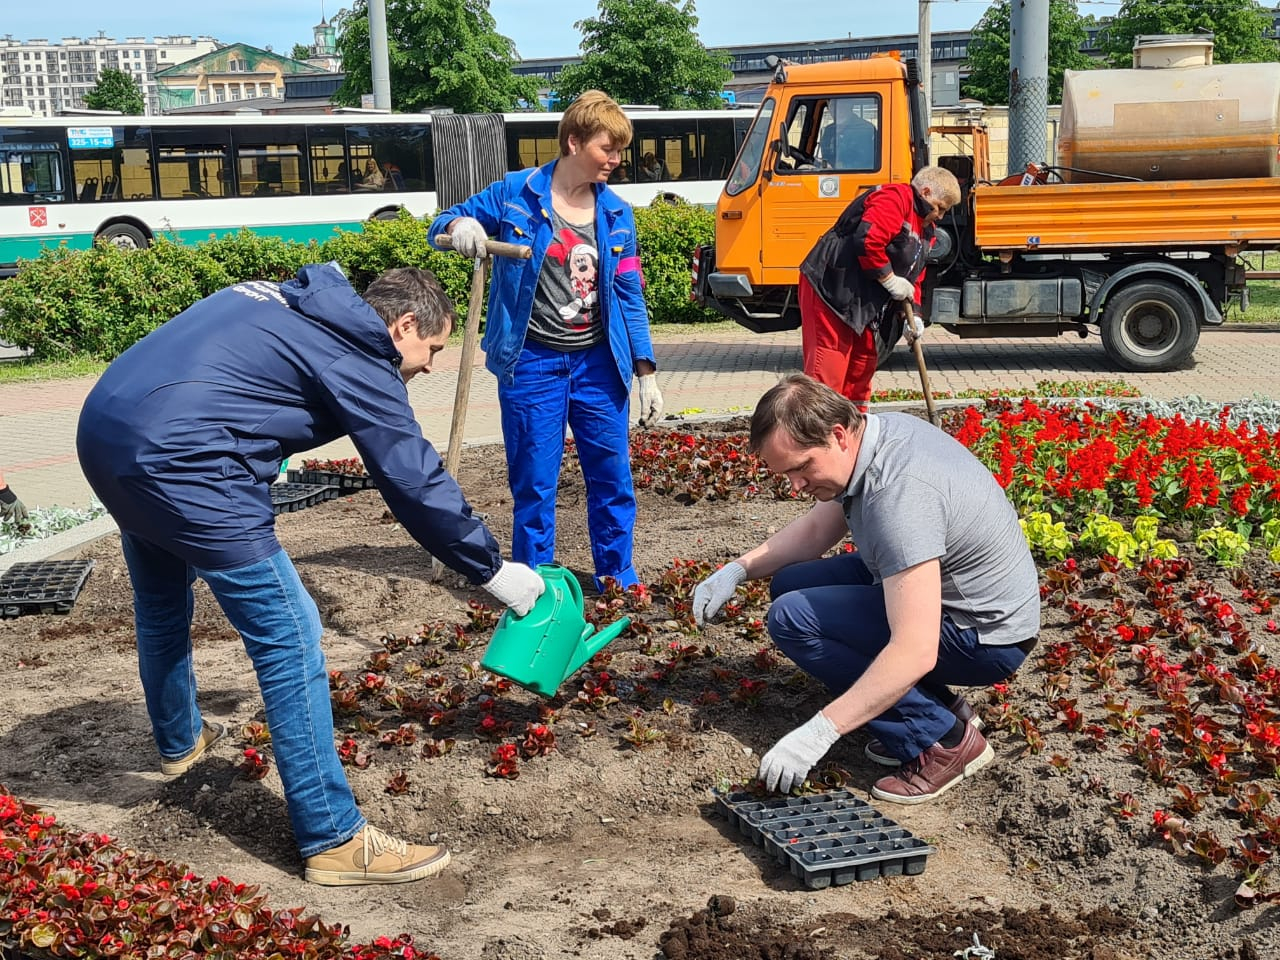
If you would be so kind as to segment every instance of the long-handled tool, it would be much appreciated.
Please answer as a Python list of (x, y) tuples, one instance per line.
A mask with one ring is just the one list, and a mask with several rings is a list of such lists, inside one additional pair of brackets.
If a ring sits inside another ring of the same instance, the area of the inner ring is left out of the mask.
[[(927, 370), (924, 358), (921, 338), (917, 337), (912, 341), (912, 348), (920, 378), (929, 422), (936, 426), (941, 423), (934, 402)], [(903, 300), (902, 304), (905, 317), (905, 322), (908, 327), (913, 323), (913, 308), (910, 300)]]
[[(474, 359), (478, 343), (478, 333), (483, 305), (486, 266), (489, 257), (500, 256), (516, 259), (529, 259), (532, 254), (531, 248), (522, 245), (486, 240), (486, 257), (475, 258), (462, 346), (449, 439), (444, 462), (446, 470), (455, 477), (460, 463)], [(442, 234), (434, 241), (442, 249), (452, 249), (452, 238), (447, 234)], [(443, 562), (433, 557), (432, 578), (438, 580), (443, 570)]]

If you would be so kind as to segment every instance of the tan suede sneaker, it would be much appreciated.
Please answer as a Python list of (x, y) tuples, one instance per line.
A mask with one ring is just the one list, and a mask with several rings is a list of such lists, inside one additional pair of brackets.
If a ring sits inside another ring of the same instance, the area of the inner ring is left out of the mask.
[(903, 804), (917, 804), (933, 800), (989, 764), (994, 757), (994, 752), (981, 733), (971, 724), (965, 724), (963, 738), (957, 746), (949, 749), (938, 743), (927, 749), (916, 758), (902, 765), (897, 774), (882, 778), (874, 784), (870, 794), (874, 799)]
[(370, 825), (344, 844), (306, 859), (305, 878), (308, 882), (327, 885), (393, 884), (419, 880), (439, 874), (450, 863), (450, 852), (443, 846), (416, 845), (397, 839)]
[(194, 748), (184, 757), (172, 760), (161, 758), (161, 772), (167, 776), (178, 776), (188, 771), (200, 758), (204, 753), (225, 735), (226, 729), (224, 725), (216, 722), (204, 721), (201, 733)]
[[(961, 722), (971, 724), (980, 732), (984, 730), (984, 721), (968, 703), (962, 694), (957, 694), (949, 704), (948, 708)], [(892, 755), (878, 738), (873, 738), (864, 746), (864, 754), (867, 759), (879, 765), (896, 768), (902, 763), (898, 758)]]

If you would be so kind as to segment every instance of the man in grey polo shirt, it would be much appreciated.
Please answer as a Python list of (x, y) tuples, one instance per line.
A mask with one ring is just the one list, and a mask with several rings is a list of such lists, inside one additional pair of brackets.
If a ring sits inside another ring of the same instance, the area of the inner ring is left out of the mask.
[[(769, 788), (786, 792), (801, 782), (841, 735), (867, 725), (876, 738), (866, 748), (870, 760), (899, 769), (877, 781), (871, 792), (876, 799), (909, 804), (930, 801), (985, 766), (994, 757), (971, 707), (949, 686), (985, 686), (1011, 676), (1034, 646), (1040, 623), (1038, 576), (1015, 512), (989, 470), (956, 440), (925, 422), (907, 414), (864, 415), (835, 391), (802, 374), (786, 378), (762, 397), (751, 419), (750, 445), (773, 470), (819, 501), (809, 512), (700, 583), (694, 594), (694, 615), (700, 626), (719, 612), (743, 580), (773, 576), (768, 628), (778, 647), (837, 696), (811, 719), (781, 739), (762, 759), (759, 775)], [(850, 533), (857, 552), (823, 556)]]

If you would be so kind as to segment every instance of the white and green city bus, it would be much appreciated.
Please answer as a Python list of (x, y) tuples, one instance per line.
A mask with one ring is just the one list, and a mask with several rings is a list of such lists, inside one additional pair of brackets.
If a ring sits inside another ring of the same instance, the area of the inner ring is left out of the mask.
[[(187, 243), (244, 229), (294, 240), (324, 240), (336, 229), (359, 229), (366, 220), (393, 218), (402, 208), (419, 217), (456, 202), (507, 172), (545, 163), (558, 154), (557, 113), (515, 113), (496, 115), (335, 114), (331, 115), (23, 118), (0, 117), (0, 273), (12, 273), (18, 260), (36, 257), (42, 248), (61, 245), (80, 250), (100, 239), (125, 247), (144, 247), (160, 234)], [(696, 204), (714, 205), (752, 116), (751, 110), (677, 111), (629, 110), (636, 136), (615, 176), (615, 189), (633, 205), (644, 205), (661, 196), (674, 196)]]

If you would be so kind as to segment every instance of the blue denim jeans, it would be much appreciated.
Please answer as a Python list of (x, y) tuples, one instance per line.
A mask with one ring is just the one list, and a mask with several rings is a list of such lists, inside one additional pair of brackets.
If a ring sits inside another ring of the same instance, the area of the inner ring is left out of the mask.
[(155, 740), (162, 758), (179, 759), (193, 750), (202, 728), (190, 633), (193, 605), (192, 585), (197, 576), (205, 580), (232, 626), (239, 632), (256, 673), (295, 838), (304, 858), (344, 843), (365, 826), (337, 755), (325, 659), (320, 645), (321, 627), (318, 611), (283, 549), (261, 561), (230, 570), (198, 570), (179, 557), (139, 537), (122, 531), (122, 546), (133, 587), (139, 671)]
[(604, 575), (615, 578), (623, 588), (639, 582), (632, 563), (633, 532), (636, 518), (636, 502), (631, 471), (628, 428), (629, 390), (620, 380), (609, 343), (570, 353), (529, 341), (523, 349), (510, 384), (499, 381), (498, 393), (513, 508), (512, 559), (532, 566), (555, 562), (555, 518), (566, 423), (571, 426), (586, 489), (587, 521), (597, 584)]
[[(843, 694), (888, 644), (890, 636), (882, 584), (873, 584), (870, 572), (855, 552), (792, 565), (780, 570), (772, 579), (768, 629), (777, 646), (807, 673), (824, 683), (833, 694)], [(1027, 656), (1020, 647), (981, 645), (975, 629), (958, 627), (945, 613), (942, 617), (937, 665), (894, 705), (866, 725), (892, 755), (906, 762), (936, 743), (954, 726), (955, 717), (947, 706), (954, 696), (948, 685), (985, 686), (1009, 677)]]

